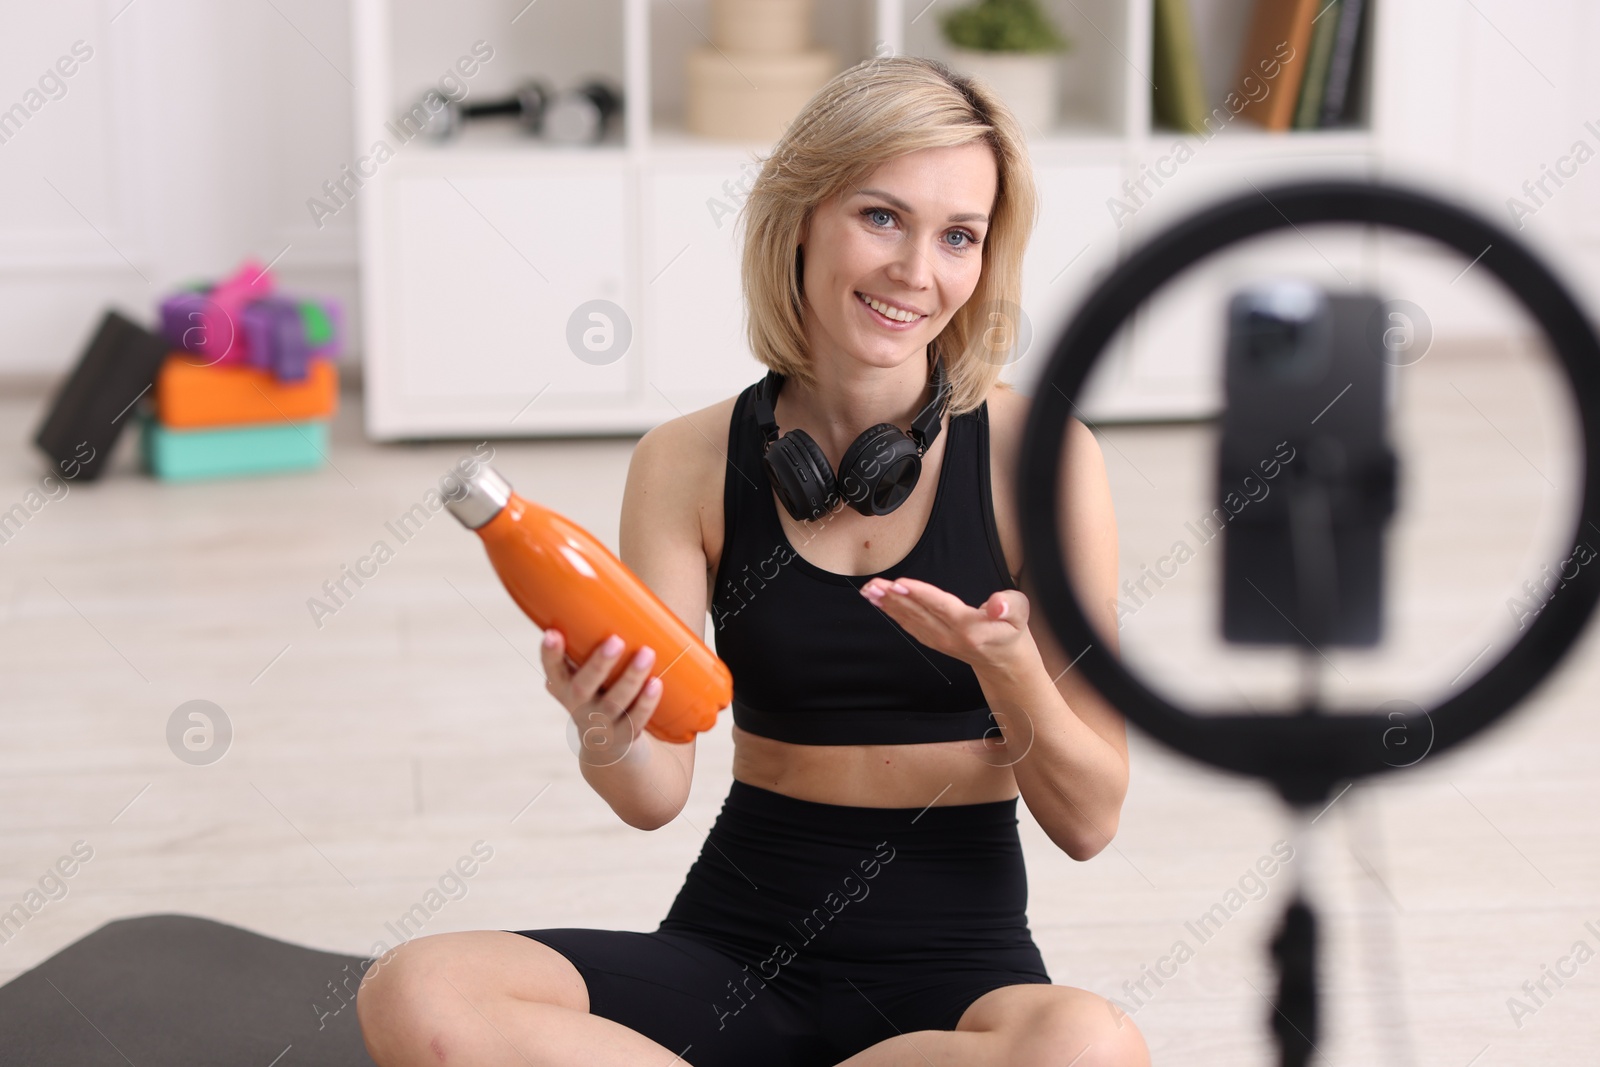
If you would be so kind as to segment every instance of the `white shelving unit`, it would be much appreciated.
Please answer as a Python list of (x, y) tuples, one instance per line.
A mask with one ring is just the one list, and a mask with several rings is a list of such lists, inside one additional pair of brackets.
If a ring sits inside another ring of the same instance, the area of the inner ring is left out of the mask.
[[(718, 142), (689, 135), (682, 129), (683, 53), (709, 33), (708, 0), (458, 0), (447, 7), (418, 0), (353, 0), (358, 155), (384, 139), (395, 151), (353, 195), (360, 217), (367, 431), (374, 439), (632, 433), (733, 394), (765, 372), (745, 348), (734, 214), (749, 166), (772, 146)], [(1150, 127), (1151, 0), (1044, 0), (1076, 46), (1062, 61), (1061, 124), (1029, 133), (1041, 197), (1041, 215), (1027, 258), (1023, 304), (1033, 329), (1032, 346), (1005, 374), (1026, 391), (1073, 306), (1134, 241), (1206, 199), (1299, 173), (1369, 173), (1377, 164), (1376, 107), (1358, 129), (1277, 135), (1232, 126), (1208, 140)], [(1101, 419), (1191, 417), (1213, 411), (1221, 277), (1182, 285), (1140, 314), (1101, 361), (1086, 414)], [(388, 126), (480, 40), (494, 50), (467, 81), (471, 100), (505, 95), (527, 75), (561, 86), (598, 73), (624, 88), (624, 122), (608, 144), (584, 147), (549, 146), (498, 121), (471, 126), (452, 143), (399, 142)], [(835, 51), (842, 68), (886, 50), (943, 57), (937, 8), (921, 0), (817, 0), (815, 38)], [(1208, 82), (1227, 85), (1253, 0), (1193, 0)], [(567, 343), (568, 320), (580, 305), (600, 298), (622, 307), (633, 332), (626, 354), (603, 364), (578, 359)], [(1368, 271), (1373, 253), (1362, 241), (1331, 240), (1311, 247), (1276, 241), (1272, 249), (1321, 274)], [(1121, 225), (1107, 205), (1182, 140), (1194, 156)], [(1387, 5), (1379, 1), (1366, 55), (1376, 58)], [(1368, 61), (1366, 98), (1378, 101), (1382, 72)]]

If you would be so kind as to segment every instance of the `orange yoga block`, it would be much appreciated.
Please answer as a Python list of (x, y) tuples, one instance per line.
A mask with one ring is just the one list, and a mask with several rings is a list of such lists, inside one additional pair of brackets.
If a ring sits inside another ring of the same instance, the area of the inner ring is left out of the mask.
[(174, 352), (165, 360), (158, 375), (155, 392), (156, 411), (159, 422), (168, 428), (195, 428), (245, 424), (297, 422), (312, 419), (331, 418), (337, 407), (337, 373), (330, 359), (313, 359), (305, 381), (283, 382), (266, 370), (241, 364), (215, 365), (196, 364), (192, 353)]

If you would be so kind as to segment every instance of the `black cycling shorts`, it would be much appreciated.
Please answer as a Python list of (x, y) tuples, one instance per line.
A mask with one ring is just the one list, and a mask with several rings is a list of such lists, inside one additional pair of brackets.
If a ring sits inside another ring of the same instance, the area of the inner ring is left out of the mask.
[(1000, 986), (1051, 981), (1026, 923), (1026, 878), (1016, 819), (1016, 800), (916, 808), (855, 807), (802, 800), (736, 780), (665, 919), (651, 932), (566, 928), (515, 931), (553, 947), (574, 964), (588, 986), (591, 1013), (619, 1022), (665, 1046), (694, 1067), (769, 1064), (775, 1067), (828, 1067), (897, 1033), (955, 1028), (964, 1010), (981, 995)]

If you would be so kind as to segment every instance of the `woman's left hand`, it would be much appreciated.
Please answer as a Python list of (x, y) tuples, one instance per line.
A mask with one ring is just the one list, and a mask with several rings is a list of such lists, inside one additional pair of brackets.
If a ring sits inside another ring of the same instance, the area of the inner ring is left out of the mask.
[(1029, 601), (1025, 594), (1015, 589), (998, 590), (982, 604), (973, 608), (951, 593), (929, 583), (907, 577), (891, 581), (875, 577), (862, 585), (860, 593), (926, 646), (963, 661), (977, 669), (1001, 669), (1013, 662), (1033, 639), (1028, 629)]

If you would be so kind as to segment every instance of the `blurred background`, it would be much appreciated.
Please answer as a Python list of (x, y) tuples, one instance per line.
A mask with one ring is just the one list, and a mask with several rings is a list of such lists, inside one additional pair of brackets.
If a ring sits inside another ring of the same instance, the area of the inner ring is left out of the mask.
[[(736, 219), (760, 159), (805, 100), (833, 74), (872, 55), (931, 54), (991, 81), (1023, 119), (1042, 200), (1004, 377), (1028, 394), (1077, 301), (1139, 241), (1209, 201), (1301, 176), (1364, 176), (1406, 181), (1473, 207), (1546, 256), (1593, 316), (1600, 273), (1600, 10), (1576, 0), (1044, 0), (1016, 26), (952, 0), (63, 0), (5, 6), (0, 87), (0, 663), (0, 984), (111, 921), (162, 912), (199, 916), (326, 951), (366, 957), (475, 845), (493, 852), (464, 887), (401, 933), (569, 926), (652, 929), (677, 891), (730, 782), (728, 717), (701, 740), (693, 798), (678, 821), (649, 834), (624, 826), (579, 777), (566, 715), (542, 690), (535, 629), (505, 595), (476, 540), (425, 500), (451, 465), (477, 447), (516, 487), (614, 546), (632, 445), (649, 427), (731, 396), (765, 373), (744, 345)], [(1582, 463), (1568, 385), (1531, 320), (1471, 258), (1371, 227), (1293, 229), (1233, 247), (1147, 301), (1102, 356), (1082, 403), (1104, 452), (1119, 516), (1124, 659), (1170, 695), (1216, 706), (1272, 706), (1294, 677), (1288, 654), (1230, 651), (1215, 633), (1218, 555), (1195, 526), (1210, 511), (1226, 297), (1247, 280), (1286, 275), (1378, 291), (1398, 315), (1388, 378), (1403, 492), (1390, 543), (1390, 632), (1381, 650), (1331, 656), (1330, 691), (1349, 700), (1435, 701), (1488, 667), (1558, 587), (1548, 576), (1584, 553), (1569, 539)], [(1590, 1063), (1600, 1031), (1600, 969), (1569, 962), (1600, 949), (1597, 674), (1589, 637), (1520, 715), (1461, 750), (1343, 794), (1325, 814), (1315, 876), (1327, 924), (1324, 1060), (1340, 1063)], [(1118, 999), (1163, 1063), (1268, 1063), (1266, 940), (1286, 898), (1281, 876), (1240, 885), (1288, 828), (1265, 788), (1197, 768), (1132, 731), (1133, 785), (1114, 846), (1082, 865), (1055, 849), (1021, 806), (1032, 894), (1028, 917), (1055, 980)], [(34, 444), (48, 418), (75, 444), (97, 418), (90, 476)], [(39, 881), (66, 855), (82, 861), (37, 908)], [(1202, 940), (1189, 924), (1221, 902), (1231, 918)], [(1295, 58), (1270, 72), (1256, 61), (1291, 39)]]

